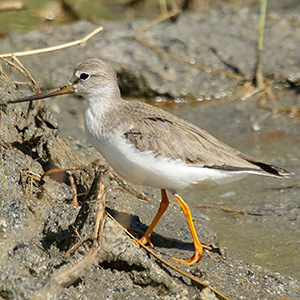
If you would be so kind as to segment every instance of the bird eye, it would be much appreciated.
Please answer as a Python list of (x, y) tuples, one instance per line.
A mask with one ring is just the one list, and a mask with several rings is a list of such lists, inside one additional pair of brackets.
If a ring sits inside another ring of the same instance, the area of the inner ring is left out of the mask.
[(85, 80), (86, 80), (91, 76), (87, 73), (81, 73), (80, 75), (80, 79)]

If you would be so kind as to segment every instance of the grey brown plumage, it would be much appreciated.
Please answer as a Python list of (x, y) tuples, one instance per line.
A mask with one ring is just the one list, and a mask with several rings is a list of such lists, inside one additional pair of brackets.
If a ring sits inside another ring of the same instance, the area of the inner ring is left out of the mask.
[(189, 165), (197, 165), (209, 168), (214, 168), (222, 170), (241, 171), (245, 170), (250, 171), (266, 173), (270, 175), (281, 177), (289, 176), (290, 172), (280, 168), (248, 156), (238, 151), (223, 143), (208, 133), (189, 122), (157, 108), (140, 102), (127, 102), (123, 106), (119, 108), (119, 126), (125, 128), (131, 128), (124, 132), (124, 136), (141, 151), (151, 151), (157, 156), (167, 157), (174, 160), (179, 159), (183, 160)]

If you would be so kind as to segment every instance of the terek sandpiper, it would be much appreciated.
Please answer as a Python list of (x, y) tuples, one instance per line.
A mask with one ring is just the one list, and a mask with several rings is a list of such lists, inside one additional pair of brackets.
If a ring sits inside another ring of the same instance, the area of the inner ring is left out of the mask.
[(132, 183), (139, 185), (145, 185), (161, 189), (162, 198), (159, 209), (151, 224), (140, 241), (153, 247), (150, 237), (156, 225), (169, 205), (166, 189), (170, 191), (178, 202), (185, 216), (192, 235), (195, 251), (191, 258), (187, 260), (172, 258), (176, 261), (184, 264), (191, 265), (201, 260), (203, 247), (210, 248), (201, 244), (197, 236), (189, 207), (176, 191), (195, 186), (210, 186), (228, 183), (241, 179), (250, 174), (263, 175), (277, 177), (288, 177), (291, 173), (283, 169), (250, 157), (226, 145), (205, 131), (186, 121), (163, 110), (144, 103), (127, 101), (122, 99), (114, 70), (102, 60), (96, 59), (89, 59), (78, 65), (70, 82), (50, 91), (12, 101), (14, 103), (40, 99), (53, 96), (71, 93), (83, 96), (89, 102), (85, 114), (85, 127), (92, 143), (103, 156), (111, 167), (122, 177)]

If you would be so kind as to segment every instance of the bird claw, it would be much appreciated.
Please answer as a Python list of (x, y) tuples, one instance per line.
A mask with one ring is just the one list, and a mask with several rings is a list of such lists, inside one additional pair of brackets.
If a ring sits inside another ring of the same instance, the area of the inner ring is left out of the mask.
[(150, 247), (153, 248), (154, 248), (154, 247), (151, 241), (150, 242), (150, 238), (151, 237), (147, 236), (144, 235), (139, 241), (140, 243), (146, 246), (148, 243)]

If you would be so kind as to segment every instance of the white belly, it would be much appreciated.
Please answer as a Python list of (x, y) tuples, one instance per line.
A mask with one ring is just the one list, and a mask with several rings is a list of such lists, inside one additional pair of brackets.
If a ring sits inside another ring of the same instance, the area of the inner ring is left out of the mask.
[(244, 172), (233, 172), (221, 170), (202, 167), (201, 165), (195, 166), (187, 165), (181, 160), (173, 160), (162, 157), (155, 157), (151, 151), (142, 152), (137, 149), (131, 144), (126, 141), (125, 138), (113, 134), (105, 139), (99, 140), (90, 134), (91, 141), (94, 146), (103, 156), (111, 167), (122, 177), (133, 184), (150, 186), (162, 189), (162, 188), (175, 190), (198, 186), (209, 186), (228, 183), (240, 179), (248, 175)]

